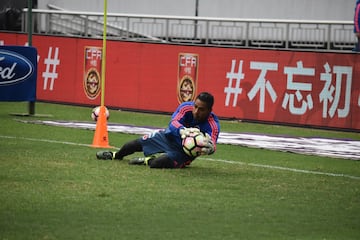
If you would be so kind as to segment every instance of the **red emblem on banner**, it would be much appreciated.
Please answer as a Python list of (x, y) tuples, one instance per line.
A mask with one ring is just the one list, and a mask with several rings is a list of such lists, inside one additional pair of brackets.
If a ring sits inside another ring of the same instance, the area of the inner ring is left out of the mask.
[(90, 99), (96, 99), (100, 92), (101, 86), (101, 64), (102, 48), (100, 47), (85, 47), (85, 54), (84, 75), (84, 79), (83, 83), (84, 89), (86, 96)]
[(186, 53), (181, 53), (179, 54), (178, 77), (178, 83), (177, 92), (178, 100), (180, 103), (194, 100), (197, 88), (197, 80), (198, 68), (199, 58), (198, 54)]

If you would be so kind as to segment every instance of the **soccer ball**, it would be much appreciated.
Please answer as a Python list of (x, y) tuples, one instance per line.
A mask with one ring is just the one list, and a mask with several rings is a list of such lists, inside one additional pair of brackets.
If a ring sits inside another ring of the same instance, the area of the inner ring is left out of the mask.
[(186, 154), (192, 157), (196, 157), (200, 155), (201, 153), (201, 148), (203, 148), (204, 147), (206, 142), (206, 138), (204, 134), (200, 132), (194, 132), (196, 133), (191, 133), (190, 136), (185, 137), (182, 142), (183, 149)]
[[(100, 106), (98, 106), (92, 109), (91, 118), (95, 121), (97, 121), (98, 118), (100, 113)], [(105, 107), (106, 118), (109, 119), (109, 112), (107, 108)]]

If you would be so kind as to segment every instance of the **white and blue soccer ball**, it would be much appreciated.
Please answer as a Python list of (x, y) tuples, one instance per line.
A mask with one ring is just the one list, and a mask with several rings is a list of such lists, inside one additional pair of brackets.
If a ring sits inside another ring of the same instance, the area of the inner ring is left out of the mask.
[(183, 149), (186, 154), (192, 157), (196, 157), (200, 155), (201, 155), (201, 149), (205, 146), (206, 142), (206, 137), (203, 133), (199, 132), (196, 132), (192, 133), (183, 139), (182, 142)]
[[(98, 106), (92, 109), (92, 111), (91, 116), (92, 120), (97, 121), (98, 118), (100, 114), (100, 106)], [(109, 111), (105, 106), (105, 110), (107, 121), (109, 118)]]

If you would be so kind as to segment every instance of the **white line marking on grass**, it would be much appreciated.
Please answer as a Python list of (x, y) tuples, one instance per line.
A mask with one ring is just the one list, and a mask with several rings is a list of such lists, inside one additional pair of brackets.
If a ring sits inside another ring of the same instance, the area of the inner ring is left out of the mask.
[[(260, 164), (252, 163), (248, 163), (236, 161), (209, 158), (201, 157), (201, 161), (202, 160), (217, 162), (221, 162), (230, 164), (234, 164), (245, 165), (255, 167), (272, 169), (301, 173), (318, 175), (322, 175), (334, 177), (340, 177), (349, 178), (351, 179), (360, 180), (360, 177), (344, 174), (340, 174), (323, 172), (306, 170), (276, 166)], [(50, 143), (61, 144), (78, 146), (91, 147), (93, 146), (90, 144), (75, 143), (73, 142), (61, 141), (46, 139), (40, 139), (23, 137), (9, 136), (0, 135), (0, 138), (11, 139), (17, 139), (29, 141), (43, 142)], [(111, 147), (114, 148), (115, 150), (115, 147)]]
[(274, 169), (278, 170), (294, 172), (309, 174), (319, 175), (323, 175), (335, 177), (344, 177), (353, 179), (360, 180), (360, 177), (344, 174), (340, 174), (323, 172), (306, 170), (291, 168), (276, 166), (261, 164), (249, 163), (234, 161), (227, 160), (223, 160), (207, 158), (202, 158), (202, 160), (218, 162), (223, 162), (231, 164), (235, 164), (244, 165), (262, 168)]
[(54, 143), (70, 145), (80, 146), (91, 147), (91, 145), (89, 144), (84, 144), (69, 142), (59, 141), (55, 140), (43, 139), (29, 138), (25, 137), (7, 136), (0, 135), (0, 138), (13, 139), (17, 139), (31, 141), (43, 142), (50, 143)]

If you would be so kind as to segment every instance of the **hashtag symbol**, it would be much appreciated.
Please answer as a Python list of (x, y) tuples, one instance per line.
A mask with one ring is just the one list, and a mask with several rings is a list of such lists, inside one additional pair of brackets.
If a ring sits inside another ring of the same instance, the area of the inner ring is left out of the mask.
[(51, 47), (49, 47), (48, 56), (45, 60), (44, 62), (46, 66), (46, 69), (44, 73), (43, 71), (42, 77), (44, 78), (44, 82), (43, 89), (46, 90), (47, 88), (48, 82), (50, 78), (50, 86), (49, 88), (52, 92), (54, 85), (55, 80), (58, 76), (58, 74), (56, 71), (56, 66), (60, 64), (60, 60), (58, 58), (59, 49), (57, 48), (55, 48), (55, 52), (53, 58), (52, 57), (53, 48)]
[[(231, 72), (227, 72), (226, 77), (229, 81), (228, 82), (228, 86), (224, 88), (224, 92), (226, 93), (226, 97), (225, 104), (227, 107), (229, 104), (232, 93), (234, 96), (233, 102), (232, 106), (235, 107), (237, 102), (238, 95), (242, 93), (242, 88), (240, 88), (240, 83), (243, 78), (244, 78), (244, 74), (242, 72), (242, 67), (243, 63), (242, 59), (239, 63), (238, 71), (236, 73), (235, 69), (236, 65), (236, 60), (232, 60)], [(235, 87), (233, 87), (233, 80), (236, 80), (235, 85)]]

